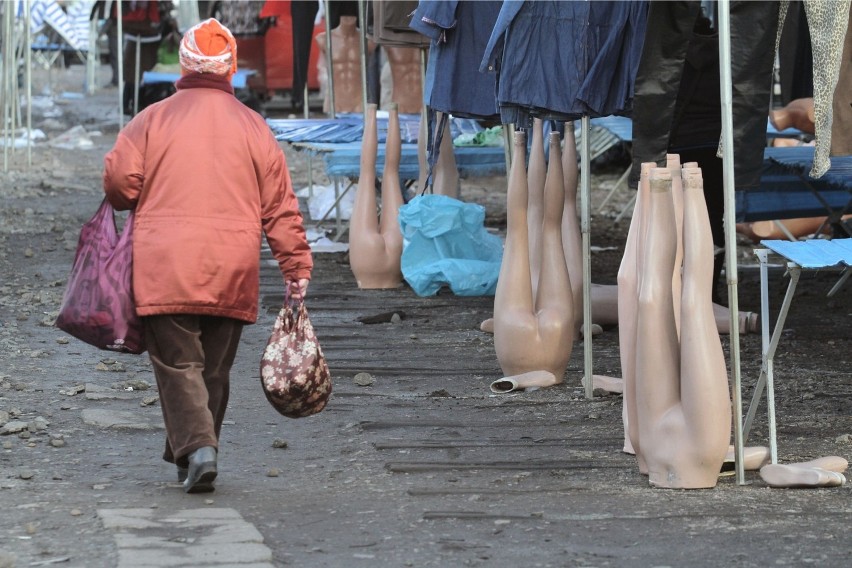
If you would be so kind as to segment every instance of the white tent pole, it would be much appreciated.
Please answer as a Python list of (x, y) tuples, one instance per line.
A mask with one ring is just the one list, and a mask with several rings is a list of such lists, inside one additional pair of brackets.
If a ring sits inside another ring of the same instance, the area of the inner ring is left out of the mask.
[[(16, 9), (12, 16), (10, 32), (11, 32), (12, 46), (11, 54), (12, 56), (10, 82), (12, 90), (11, 95), (13, 103), (11, 110), (11, 123), (13, 134), (13, 138), (17, 133), (19, 128), (23, 128), (24, 123), (20, 101), (21, 96), (18, 78), (19, 61), (23, 58), (23, 50), (25, 46), (22, 43), (22, 34), (18, 26), (18, 10), (23, 6), (16, 3)], [(12, 153), (14, 154), (16, 150), (16, 145), (12, 144)]]
[(362, 111), (366, 117), (368, 99), (367, 74), (367, 54), (368, 56), (366, 25), (367, 17), (366, 4), (365, 0), (359, 0), (358, 3), (360, 30), (360, 38), (359, 45), (361, 68), (362, 98)]
[[(122, 130), (124, 122), (123, 101), (124, 81), (124, 68), (123, 64), (124, 60), (124, 43), (123, 32), (122, 9), (122, 2), (119, 0), (114, 0), (117, 7), (116, 12), (117, 38), (118, 76), (118, 101), (119, 129)], [(110, 10), (109, 5), (105, 9)], [(107, 18), (110, 16), (107, 13)]]
[(92, 17), (89, 23), (89, 37), (85, 63), (86, 67), (86, 93), (92, 96), (96, 91), (96, 63), (95, 58), (98, 57), (97, 49), (98, 27), (98, 18)]
[(139, 108), (139, 84), (141, 76), (141, 45), (142, 37), (140, 33), (133, 36), (135, 39), (135, 58), (134, 81), (133, 115), (138, 114)]
[(580, 172), (581, 200), (581, 221), (583, 272), (583, 324), (584, 372), (583, 381), (586, 399), (593, 399), (593, 380), (592, 371), (593, 367), (592, 352), (591, 307), (590, 211), (591, 178), (590, 173), (590, 117), (586, 115), (581, 118), (581, 142), (580, 153), (581, 157)]
[(742, 407), (739, 338), (739, 325), (737, 261), (735, 222), (735, 182), (733, 138), (731, 52), (730, 43), (730, 0), (719, 0), (718, 8), (719, 31), (720, 82), (722, 129), (722, 145), (724, 200), (724, 223), (726, 254), (726, 276), (727, 280), (730, 322), (730, 367), (732, 375), (732, 392), (735, 451), (736, 480), (739, 485), (745, 485), (744, 466), (744, 444), (742, 426)]
[(9, 122), (11, 102), (11, 81), (14, 76), (13, 63), (15, 58), (11, 55), (12, 47), (12, 19), (14, 16), (15, 4), (11, 3), (6, 3), (3, 12), (3, 55), (2, 60), (3, 70), (2, 79), (3, 101), (3, 129), (4, 151), (4, 171), (8, 171), (8, 154), (11, 141), (9, 126)]
[(325, 42), (326, 46), (327, 82), (328, 96), (330, 104), (329, 117), (333, 119), (336, 118), (336, 114), (334, 88), (332, 46), (332, 42), (329, 9), (330, 11), (330, 0), (324, 0), (325, 20)]
[(30, 20), (31, 0), (24, 0), (24, 6), (25, 54), (25, 74), (26, 96), (26, 105), (27, 109), (26, 114), (27, 148), (27, 165), (29, 169), (32, 165), (32, 64), (31, 60), (32, 42), (32, 36), (29, 24)]

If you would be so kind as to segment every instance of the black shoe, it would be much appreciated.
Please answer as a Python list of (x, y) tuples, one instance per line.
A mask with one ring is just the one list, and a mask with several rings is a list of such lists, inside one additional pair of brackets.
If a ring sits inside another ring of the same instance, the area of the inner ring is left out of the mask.
[(202, 493), (214, 491), (213, 483), (217, 476), (217, 452), (215, 448), (211, 446), (206, 446), (196, 450), (188, 455), (188, 460), (189, 464), (188, 469), (187, 476), (184, 482), (184, 491), (187, 493)]
[(177, 474), (178, 482), (183, 482), (186, 480), (188, 473), (188, 468), (184, 468), (179, 466), (177, 468)]

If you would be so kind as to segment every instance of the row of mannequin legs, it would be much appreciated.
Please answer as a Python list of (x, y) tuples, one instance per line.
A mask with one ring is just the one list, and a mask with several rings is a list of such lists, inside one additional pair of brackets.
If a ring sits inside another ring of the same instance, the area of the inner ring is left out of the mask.
[[(654, 486), (673, 488), (706, 488), (715, 486), (722, 466), (731, 456), (731, 405), (725, 360), (719, 336), (728, 320), (727, 310), (712, 303), (713, 245), (700, 171), (694, 163), (681, 167), (677, 155), (670, 155), (666, 168), (645, 164), (616, 287), (595, 287), (599, 303), (616, 311), (623, 376), (625, 451), (636, 455), (638, 468)], [(532, 134), (528, 167), (526, 159), (527, 143), (525, 132), (514, 133), (513, 162), (508, 176), (506, 245), (494, 305), (493, 329), (496, 354), (505, 376), (491, 385), (495, 393), (561, 383), (581, 321), (582, 272), (579, 229), (576, 212), (577, 160), (572, 128), (567, 128), (564, 147), (557, 132), (550, 135), (550, 162), (546, 162), (540, 124), (536, 121)], [(758, 469), (767, 483), (776, 486), (829, 486), (842, 484), (846, 461), (834, 456), (800, 464), (766, 464), (766, 452), (761, 448), (750, 448), (751, 468)], [(755, 317), (740, 322), (741, 331), (754, 331)]]
[[(605, 323), (618, 323), (623, 379), (625, 451), (636, 454), (638, 467), (653, 486), (677, 488), (714, 487), (726, 458), (730, 460), (731, 410), (726, 367), (719, 336), (728, 327), (728, 310), (711, 302), (713, 246), (700, 171), (693, 163), (681, 167), (675, 154), (664, 169), (644, 163), (634, 212), (616, 285), (593, 287), (593, 309)], [(562, 382), (582, 320), (582, 255), (576, 203), (578, 172), (573, 127), (565, 127), (565, 144), (557, 132), (550, 133), (548, 163), (540, 123), (535, 121), (528, 165), (526, 132), (514, 133), (512, 166), (508, 174), (506, 244), (494, 302), (493, 332), (496, 356), (505, 376), (491, 386), (496, 391), (547, 386)], [(401, 146), (397, 112), (391, 108), (381, 195), (381, 216), (376, 197), (377, 134), (374, 105), (367, 109), (361, 159), (361, 171), (350, 226), (350, 265), (360, 288), (395, 288), (402, 284), (400, 265), (402, 238), (398, 224), (398, 211), (402, 203), (399, 172)], [(792, 465), (768, 464), (758, 451), (751, 467), (760, 467), (767, 483), (778, 486), (840, 485), (846, 460), (833, 457)], [(454, 197), (459, 193), (451, 145), (441, 152), (444, 160), (434, 173), (435, 184)], [(740, 321), (740, 331), (753, 331), (754, 316)]]

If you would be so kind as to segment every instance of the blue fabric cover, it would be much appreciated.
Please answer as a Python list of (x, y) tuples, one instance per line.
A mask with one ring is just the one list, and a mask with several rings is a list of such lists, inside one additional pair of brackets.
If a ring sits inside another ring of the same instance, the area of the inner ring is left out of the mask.
[(830, 240), (816, 239), (801, 241), (771, 240), (762, 240), (761, 244), (806, 269), (828, 268), (838, 266), (852, 266), (852, 238)]
[(399, 221), (404, 240), (404, 246), (401, 261), (402, 275), (418, 296), (435, 295), (442, 286), (448, 285), (454, 294), (462, 296), (486, 296), (495, 294), (502, 258), (503, 245), (500, 238), (487, 232), (484, 226), (485, 209), (479, 205), (460, 201), (446, 196), (430, 194), (416, 197), (399, 209)]

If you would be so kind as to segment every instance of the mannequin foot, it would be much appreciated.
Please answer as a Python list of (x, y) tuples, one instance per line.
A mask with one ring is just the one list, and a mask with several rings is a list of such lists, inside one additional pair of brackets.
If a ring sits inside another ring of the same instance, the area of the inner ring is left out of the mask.
[(593, 389), (600, 389), (612, 393), (623, 393), (624, 387), (624, 383), (623, 379), (619, 378), (602, 375), (593, 375)]
[(533, 371), (525, 373), (501, 378), (491, 383), (490, 387), (492, 392), (498, 394), (507, 393), (519, 390), (534, 390), (538, 388), (551, 386), (559, 384), (554, 374), (548, 371)]
[[(760, 446), (755, 447), (744, 447), (744, 471), (754, 471), (758, 470), (765, 465), (769, 463), (770, 459), (770, 452), (768, 447)], [(733, 445), (730, 445), (721, 469), (722, 472), (733, 472), (735, 469), (735, 451)]]
[(815, 467), (798, 467), (794, 465), (768, 464), (760, 469), (761, 478), (771, 487), (785, 488), (810, 487), (837, 487), (845, 484), (846, 480), (844, 474)]
[(480, 324), (480, 330), (486, 333), (493, 334), (494, 332), (494, 318), (489, 318), (485, 320)]
[[(600, 335), (603, 331), (603, 328), (599, 325), (593, 323), (591, 326), (591, 330), (592, 336)], [(584, 337), (584, 328), (582, 325), (579, 329), (578, 337)]]
[(756, 334), (761, 332), (760, 314), (755, 312), (742, 312), (739, 314), (740, 324), (740, 334)]
[(804, 462), (802, 462), (787, 464), (793, 467), (810, 468), (818, 468), (839, 473), (844, 473), (848, 467), (848, 461), (842, 457), (836, 456), (827, 456)]

